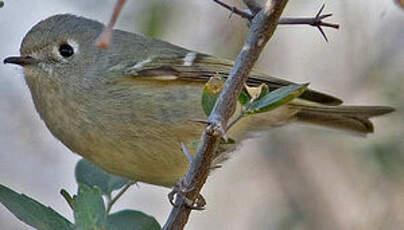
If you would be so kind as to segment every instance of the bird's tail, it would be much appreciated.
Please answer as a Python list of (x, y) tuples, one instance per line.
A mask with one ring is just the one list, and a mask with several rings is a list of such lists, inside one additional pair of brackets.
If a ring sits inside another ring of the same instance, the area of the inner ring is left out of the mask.
[(373, 125), (369, 118), (383, 115), (394, 111), (394, 108), (386, 106), (342, 106), (344, 105), (336, 106), (328, 106), (316, 104), (291, 103), (290, 106), (297, 107), (299, 112), (298, 111), (296, 115), (297, 121), (319, 125), (332, 128), (342, 129), (350, 131), (357, 132), (362, 134), (371, 133), (374, 131)]

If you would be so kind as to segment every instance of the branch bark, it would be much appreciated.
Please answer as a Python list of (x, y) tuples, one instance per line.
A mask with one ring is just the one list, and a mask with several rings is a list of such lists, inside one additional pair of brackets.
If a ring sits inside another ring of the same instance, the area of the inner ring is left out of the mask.
[[(291, 18), (293, 17), (280, 18), (278, 24), (283, 25), (308, 25), (312, 26), (317, 27), (320, 32), (326, 41), (328, 41), (328, 39), (322, 28), (323, 27), (327, 27), (337, 29), (339, 29), (339, 24), (324, 22), (323, 19), (327, 18), (332, 16), (332, 14), (321, 14), (325, 7), (324, 3), (321, 8), (315, 17), (297, 17)], [(258, 5), (254, 0), (244, 0), (245, 4), (249, 7), (249, 11), (243, 10), (238, 9), (237, 7), (231, 6), (224, 2), (220, 0), (213, 0), (213, 1), (226, 9), (230, 10), (232, 14), (235, 14), (250, 21), (254, 18), (255, 14), (249, 13), (255, 11)]]
[(245, 44), (236, 59), (235, 64), (210, 116), (208, 120), (209, 124), (204, 130), (201, 138), (201, 142), (198, 147), (196, 155), (192, 161), (189, 169), (186, 175), (182, 180), (183, 192), (181, 196), (177, 195), (175, 203), (163, 228), (165, 230), (178, 230), (183, 229), (188, 220), (191, 210), (187, 204), (187, 200), (195, 201), (198, 197), (203, 185), (207, 179), (215, 151), (222, 137), (224, 136), (227, 125), (236, 105), (237, 99), (250, 72), (264, 47), (273, 34), (277, 26), (281, 14), (288, 0), (268, 0), (264, 8), (259, 10), (253, 18)]
[(243, 0), (244, 3), (249, 9), (253, 15), (255, 15), (263, 8), (255, 1), (257, 0)]

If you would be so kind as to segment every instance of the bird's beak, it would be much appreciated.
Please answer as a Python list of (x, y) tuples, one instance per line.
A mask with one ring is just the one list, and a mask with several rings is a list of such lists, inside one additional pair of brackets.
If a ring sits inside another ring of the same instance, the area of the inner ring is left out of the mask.
[(8, 57), (5, 59), (3, 60), (4, 64), (14, 64), (23, 66), (30, 65), (37, 63), (38, 63), (38, 60), (32, 57), (28, 56), (11, 56), (13, 57)]

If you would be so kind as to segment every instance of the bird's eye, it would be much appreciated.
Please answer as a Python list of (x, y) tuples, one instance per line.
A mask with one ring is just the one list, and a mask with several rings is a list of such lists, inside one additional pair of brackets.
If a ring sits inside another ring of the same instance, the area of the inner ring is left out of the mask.
[(60, 55), (66, 58), (67, 58), (73, 55), (74, 54), (74, 50), (73, 47), (68, 44), (65, 43), (60, 45), (59, 50)]

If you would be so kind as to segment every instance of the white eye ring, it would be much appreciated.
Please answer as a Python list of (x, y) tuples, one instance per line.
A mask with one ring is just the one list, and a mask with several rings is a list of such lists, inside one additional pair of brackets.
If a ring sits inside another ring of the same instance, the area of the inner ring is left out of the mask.
[(73, 48), (74, 54), (80, 53), (79, 52), (79, 45), (76, 41), (72, 39), (68, 39), (67, 41), (67, 45), (68, 44)]
[(61, 44), (54, 47), (52, 51), (53, 51), (54, 55), (61, 61), (66, 61), (65, 59), (77, 54), (79, 51), (79, 47), (78, 43), (74, 40), (73, 39), (69, 39), (65, 42), (61, 43)]

